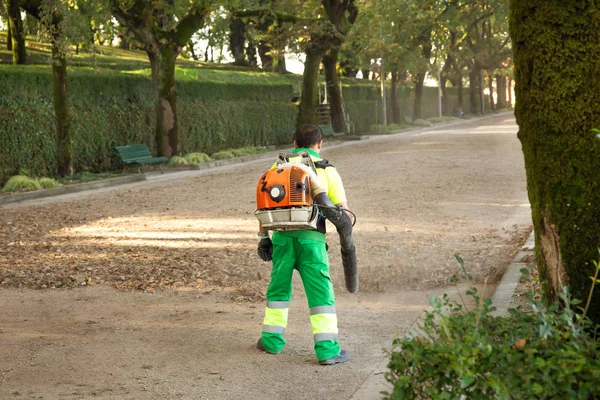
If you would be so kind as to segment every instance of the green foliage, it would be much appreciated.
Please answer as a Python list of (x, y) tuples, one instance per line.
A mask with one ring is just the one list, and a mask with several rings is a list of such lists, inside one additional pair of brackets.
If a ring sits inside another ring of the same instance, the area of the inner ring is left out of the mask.
[(428, 118), (427, 121), (433, 124), (446, 123), (459, 120), (459, 118), (455, 117), (449, 117), (444, 116), (440, 117), (436, 117)]
[(428, 121), (421, 119), (417, 119), (412, 122), (413, 125), (423, 127), (431, 127), (432, 125), (432, 123)]
[(44, 189), (48, 189), (60, 186), (59, 182), (51, 178), (44, 177), (42, 178), (38, 178), (37, 180), (40, 186)]
[(88, 182), (98, 180), (114, 178), (116, 175), (112, 173), (107, 172), (103, 173), (94, 173), (87, 171), (84, 171), (68, 176), (60, 178), (59, 182), (63, 184), (72, 184), (77, 183)]
[(211, 160), (210, 156), (209, 156), (205, 153), (190, 153), (186, 155), (185, 154), (185, 158), (189, 164), (200, 164), (205, 163)]
[(232, 150), (224, 150), (213, 154), (212, 157), (213, 159), (217, 160), (221, 160), (235, 158), (236, 156), (233, 152)]
[(476, 288), (467, 291), (477, 305), (471, 309), (450, 299), (448, 295), (430, 297), (431, 311), (426, 312), (422, 323), (414, 336), (395, 339), (386, 380), (394, 385), (393, 392), (385, 394), (385, 399), (511, 399), (517, 400), (538, 399), (594, 399), (600, 388), (600, 341), (588, 334), (595, 331), (590, 320), (575, 313), (574, 309), (579, 307), (580, 301), (573, 299), (566, 290), (561, 295), (562, 306), (557, 303), (547, 306), (531, 299), (533, 312), (525, 313), (520, 310), (511, 309), (507, 317), (497, 317), (490, 315), (494, 308), (489, 299), (481, 299)]
[(7, 192), (11, 193), (14, 192), (26, 191), (43, 189), (42, 187), (36, 179), (26, 176), (18, 175), (10, 177), (4, 186), (1, 191), (6, 193)]
[(393, 124), (385, 125), (378, 124), (371, 126), (370, 131), (374, 132), (383, 133), (388, 133), (402, 130), (410, 128), (410, 125), (402, 124)]
[[(152, 83), (147, 77), (106, 71), (99, 73), (79, 68), (68, 73), (69, 100), (73, 138), (75, 170), (95, 172), (119, 169), (120, 165), (112, 150), (113, 146), (145, 143), (155, 152), (154, 127), (155, 119)], [(251, 101), (257, 88), (246, 84), (238, 87), (217, 82), (189, 83), (184, 84), (179, 97), (178, 112), (184, 154), (195, 152), (213, 153), (223, 149), (290, 143), (295, 128), (296, 108), (287, 97), (291, 90), (291, 85), (283, 86), (282, 95), (274, 94), (285, 101)], [(0, 130), (2, 137), (0, 144), (0, 184), (23, 167), (36, 176), (54, 176), (57, 169), (54, 116), (51, 87), (47, 83), (50, 78), (49, 70), (31, 66), (16, 69), (0, 65)], [(216, 86), (232, 86), (224, 91), (215, 87), (213, 95), (230, 93), (236, 100), (215, 100), (209, 92)], [(233, 94), (236, 90), (240, 92), (247, 91), (246, 100), (242, 94)], [(279, 86), (270, 86), (278, 94)], [(242, 80), (249, 79), (246, 74)]]
[(186, 165), (191, 163), (184, 157), (176, 156), (172, 156), (169, 160), (168, 164), (177, 166), (178, 165)]

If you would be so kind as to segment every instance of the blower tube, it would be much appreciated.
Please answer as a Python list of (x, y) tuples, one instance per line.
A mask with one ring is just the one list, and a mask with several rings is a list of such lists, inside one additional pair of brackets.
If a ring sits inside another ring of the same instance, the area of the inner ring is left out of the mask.
[(358, 270), (356, 255), (356, 251), (353, 240), (352, 231), (352, 223), (349, 216), (339, 207), (333, 204), (331, 200), (327, 195), (327, 191), (320, 181), (315, 171), (309, 167), (302, 164), (295, 163), (291, 164), (287, 163), (279, 166), (283, 167), (290, 165), (301, 168), (308, 173), (310, 179), (311, 189), (311, 194), (313, 198), (313, 203), (319, 206), (324, 206), (319, 208), (327, 220), (333, 223), (340, 237), (341, 253), (346, 285), (347, 290), (351, 293), (356, 293), (359, 287)]
[(358, 277), (358, 269), (356, 255), (356, 251), (353, 240), (352, 231), (352, 223), (349, 216), (340, 208), (334, 205), (326, 193), (320, 193), (313, 198), (314, 203), (325, 207), (319, 208), (323, 214), (329, 221), (333, 223), (337, 230), (340, 240), (342, 261), (343, 265), (346, 285), (347, 290), (351, 293), (357, 293), (359, 284)]

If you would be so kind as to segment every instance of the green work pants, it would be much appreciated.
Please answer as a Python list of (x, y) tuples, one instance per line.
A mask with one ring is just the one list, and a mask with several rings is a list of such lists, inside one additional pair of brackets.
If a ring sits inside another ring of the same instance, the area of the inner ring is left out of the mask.
[(289, 236), (275, 232), (272, 239), (273, 245), (273, 266), (270, 283), (267, 292), (267, 304), (262, 332), (262, 344), (269, 353), (280, 353), (285, 346), (284, 331), (287, 326), (289, 305), (292, 295), (292, 277), (294, 269), (297, 269), (301, 277), (307, 297), (314, 340), (314, 347), (318, 361), (337, 357), (340, 353), (338, 338), (337, 318), (334, 305), (335, 298), (329, 270), (326, 242), (311, 239)]

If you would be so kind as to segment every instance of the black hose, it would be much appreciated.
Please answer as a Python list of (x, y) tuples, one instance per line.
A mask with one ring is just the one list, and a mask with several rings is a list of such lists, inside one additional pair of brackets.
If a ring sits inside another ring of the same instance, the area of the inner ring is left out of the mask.
[(326, 193), (320, 193), (313, 198), (313, 202), (319, 207), (325, 217), (335, 226), (340, 238), (341, 253), (346, 285), (347, 290), (352, 293), (356, 293), (359, 287), (358, 270), (356, 255), (356, 251), (353, 240), (352, 232), (353, 224), (350, 218), (343, 209), (334, 205)]

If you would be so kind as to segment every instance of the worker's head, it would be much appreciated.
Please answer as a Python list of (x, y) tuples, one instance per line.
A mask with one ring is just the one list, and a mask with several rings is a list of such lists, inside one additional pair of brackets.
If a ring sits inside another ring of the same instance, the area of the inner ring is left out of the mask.
[(323, 137), (321, 129), (318, 125), (308, 124), (303, 124), (298, 127), (295, 133), (294, 140), (294, 146), (297, 148), (308, 148), (316, 151), (320, 151), (322, 145), (322, 141)]

